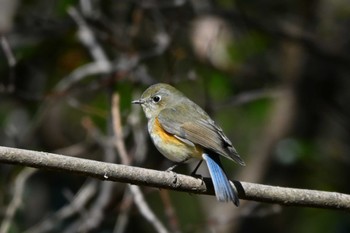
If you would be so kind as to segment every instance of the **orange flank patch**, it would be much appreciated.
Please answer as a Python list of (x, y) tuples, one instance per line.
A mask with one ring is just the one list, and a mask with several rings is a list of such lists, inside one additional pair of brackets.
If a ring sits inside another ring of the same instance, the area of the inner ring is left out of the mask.
[(162, 143), (170, 145), (179, 147), (179, 149), (185, 149), (190, 155), (191, 153), (190, 157), (197, 158), (201, 159), (202, 157), (203, 150), (201, 146), (195, 144), (195, 146), (189, 145), (177, 138), (173, 135), (165, 131), (161, 125), (158, 119), (156, 117), (153, 128), (153, 133), (157, 134), (161, 139)]
[(153, 133), (157, 134), (163, 141), (163, 143), (173, 144), (177, 144), (181, 145), (184, 144), (184, 143), (175, 137), (171, 134), (170, 134), (164, 130), (159, 122), (160, 121), (156, 118), (153, 129)]

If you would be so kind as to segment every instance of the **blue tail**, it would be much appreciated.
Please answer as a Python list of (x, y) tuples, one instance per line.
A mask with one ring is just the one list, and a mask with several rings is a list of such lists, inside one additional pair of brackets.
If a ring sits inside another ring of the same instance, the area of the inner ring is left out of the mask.
[(204, 153), (203, 152), (202, 158), (206, 161), (209, 171), (213, 183), (216, 196), (218, 201), (226, 202), (231, 201), (237, 206), (239, 205), (239, 201), (238, 197), (236, 193), (233, 189), (227, 177), (222, 168), (222, 166), (220, 162), (219, 156), (216, 155), (212, 156), (208, 154)]

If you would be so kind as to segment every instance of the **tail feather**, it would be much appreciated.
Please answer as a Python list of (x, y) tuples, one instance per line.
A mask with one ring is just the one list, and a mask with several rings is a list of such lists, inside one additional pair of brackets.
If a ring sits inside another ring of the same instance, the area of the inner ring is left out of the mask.
[(226, 202), (231, 201), (237, 206), (239, 205), (239, 201), (238, 197), (236, 193), (233, 189), (224, 171), (223, 171), (221, 163), (219, 157), (214, 155), (214, 156), (205, 153), (202, 155), (204, 160), (206, 161), (209, 171), (213, 183), (216, 196), (218, 201)]

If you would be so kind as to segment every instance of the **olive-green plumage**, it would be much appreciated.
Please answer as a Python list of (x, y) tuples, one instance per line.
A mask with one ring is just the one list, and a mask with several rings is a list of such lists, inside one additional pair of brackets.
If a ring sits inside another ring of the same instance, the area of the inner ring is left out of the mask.
[(179, 91), (173, 87), (167, 84), (155, 84), (147, 89), (142, 95), (140, 99), (132, 102), (132, 103), (141, 105), (148, 120), (148, 130), (153, 142), (159, 151), (167, 158), (175, 162), (184, 162), (192, 158), (203, 159), (206, 161), (210, 174), (212, 178), (216, 195), (219, 201), (233, 201), (235, 205), (239, 206), (239, 200), (224, 172), (220, 160), (221, 155), (244, 166), (244, 163), (233, 146), (231, 142), (225, 135), (220, 127), (215, 124), (215, 123), (203, 109), (186, 97)]
[[(160, 83), (149, 87), (142, 95), (140, 100), (137, 100), (141, 103), (147, 118), (151, 119), (158, 116), (159, 122), (166, 132), (172, 134), (186, 142), (200, 145), (210, 151), (214, 152), (238, 163), (241, 165), (245, 165), (245, 164), (238, 154), (231, 142), (225, 135), (220, 127), (215, 124), (215, 123), (203, 109), (186, 97), (179, 91), (173, 87), (167, 84)], [(153, 98), (158, 95), (161, 99), (159, 102), (155, 103)]]

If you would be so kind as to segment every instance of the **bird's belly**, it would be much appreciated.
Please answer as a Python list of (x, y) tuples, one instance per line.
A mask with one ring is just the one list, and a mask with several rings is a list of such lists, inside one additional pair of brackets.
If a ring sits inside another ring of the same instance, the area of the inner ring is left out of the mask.
[(148, 129), (151, 136), (153, 142), (157, 149), (167, 158), (175, 162), (183, 162), (191, 158), (196, 158), (201, 159), (202, 151), (198, 146), (192, 145), (187, 144), (170, 134), (163, 130), (157, 119), (154, 123), (150, 122)]

